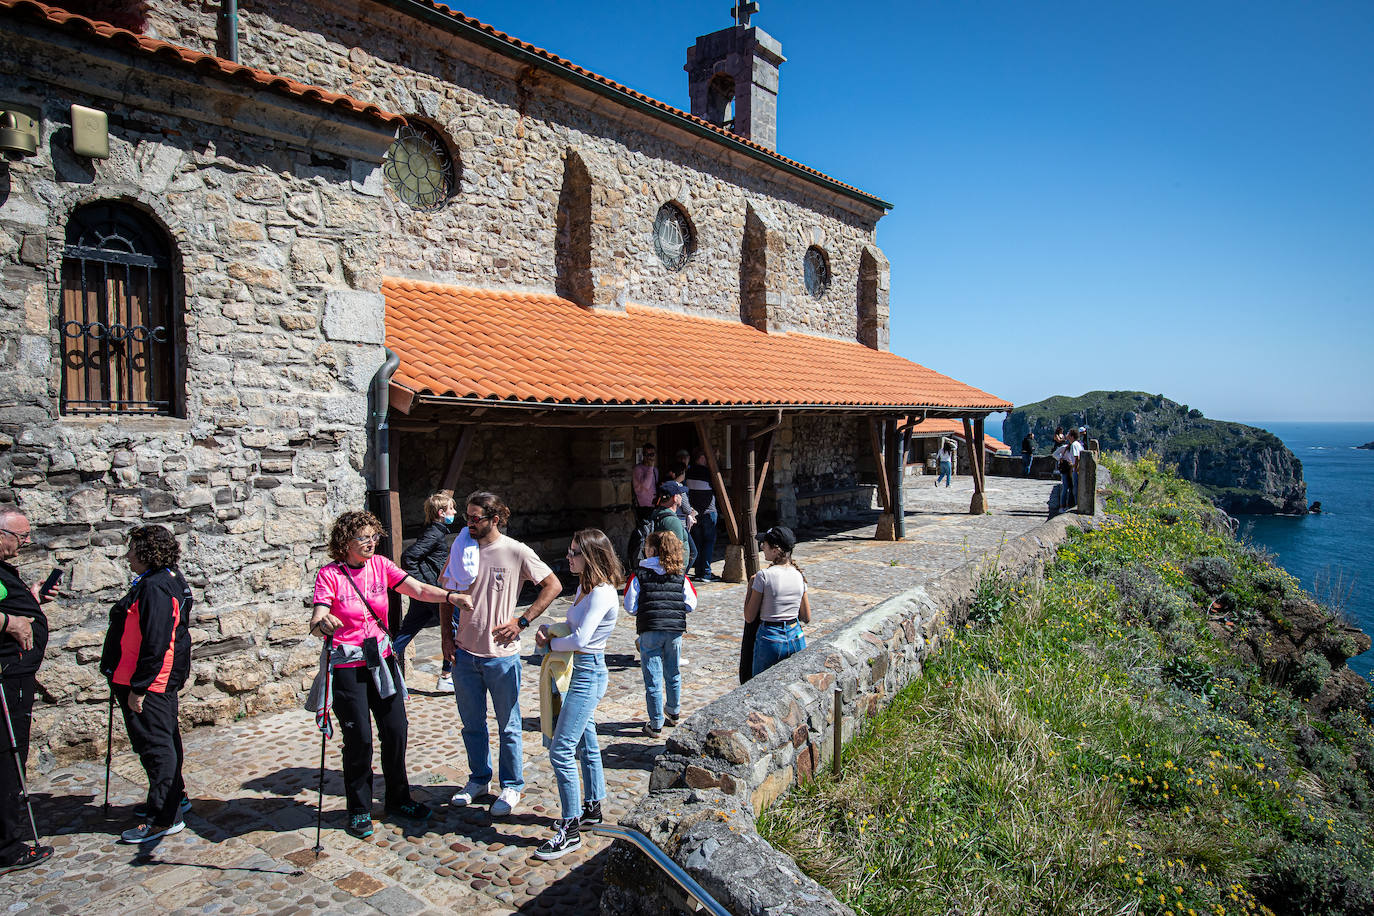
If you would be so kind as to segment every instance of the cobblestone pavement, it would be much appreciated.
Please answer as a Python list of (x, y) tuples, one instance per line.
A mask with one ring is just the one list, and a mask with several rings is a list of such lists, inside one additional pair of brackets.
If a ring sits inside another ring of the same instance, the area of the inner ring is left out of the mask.
[[(316, 859), (313, 849), (320, 739), (308, 712), (290, 711), (197, 731), (187, 735), (185, 775), (194, 808), (184, 831), (147, 850), (113, 844), (114, 833), (133, 824), (132, 807), (142, 799), (146, 784), (136, 757), (127, 750), (116, 754), (111, 787), (112, 820), (102, 818), (103, 760), (83, 762), (31, 777), (37, 816), (57, 854), (42, 867), (0, 878), (0, 912), (83, 913), (174, 912), (292, 913), (324, 910), (353, 913), (595, 913), (608, 840), (584, 834), (583, 848), (551, 864), (531, 857), (558, 814), (555, 783), (537, 729), (537, 668), (526, 665), (523, 686), (526, 794), (514, 816), (494, 820), (488, 813), (491, 797), (462, 810), (446, 803), (468, 776), (453, 699), (434, 690), (438, 666), (436, 630), (429, 630), (414, 644), (408, 768), (416, 797), (434, 806), (436, 814), (424, 825), (381, 819), (374, 837), (362, 842), (344, 834), (338, 739), (329, 742), (323, 854)], [(1052, 483), (992, 478), (988, 493), (994, 515), (967, 516), (971, 485), (966, 477), (938, 490), (920, 476), (907, 485), (907, 540), (901, 543), (871, 541), (875, 526), (837, 525), (803, 534), (796, 555), (810, 582), (814, 620), (807, 633), (813, 639), (878, 601), (986, 552), (1046, 519)], [(647, 790), (648, 776), (663, 742), (641, 736), (644, 702), (631, 625), (622, 620), (609, 645), (610, 686), (597, 715), (609, 795), (604, 807), (610, 823), (624, 815)], [(701, 601), (684, 640), (683, 713), (687, 716), (735, 686), (744, 585), (711, 583), (699, 586)], [(546, 616), (560, 620), (570, 600), (565, 595)]]

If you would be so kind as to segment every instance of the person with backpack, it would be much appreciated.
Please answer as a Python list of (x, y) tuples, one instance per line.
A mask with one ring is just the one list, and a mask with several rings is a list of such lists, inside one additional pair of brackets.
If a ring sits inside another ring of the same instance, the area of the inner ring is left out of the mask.
[(676, 726), (680, 711), (680, 649), (688, 613), (695, 609), (697, 602), (696, 588), (685, 575), (686, 563), (682, 544), (672, 532), (665, 530), (652, 533), (646, 541), (646, 557), (630, 577), (623, 598), (624, 609), (635, 619), (641, 654), (641, 671), (645, 689), (647, 719), (643, 733), (650, 738), (658, 738), (664, 725)]
[(341, 514), (332, 525), (328, 549), (332, 561), (317, 573), (309, 631), (326, 639), (321, 665), (329, 670), (330, 695), (324, 698), (325, 715), (332, 703), (343, 739), (342, 757), (348, 833), (362, 839), (372, 835), (373, 769), (372, 725), (375, 720), (381, 747), (381, 763), (386, 790), (385, 811), (417, 821), (430, 817), (429, 807), (413, 799), (405, 768), (408, 733), (405, 684), (386, 626), (389, 588), (410, 598), (473, 610), (468, 596), (416, 580), (387, 558), (374, 554), (384, 528), (372, 512), (351, 511)]

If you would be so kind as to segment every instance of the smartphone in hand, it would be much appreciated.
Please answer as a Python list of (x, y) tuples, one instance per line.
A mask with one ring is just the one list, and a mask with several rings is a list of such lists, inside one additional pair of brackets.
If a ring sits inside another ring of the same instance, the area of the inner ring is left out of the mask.
[(39, 594), (40, 600), (48, 600), (56, 591), (64, 572), (62, 568), (56, 567), (50, 573), (39, 590)]

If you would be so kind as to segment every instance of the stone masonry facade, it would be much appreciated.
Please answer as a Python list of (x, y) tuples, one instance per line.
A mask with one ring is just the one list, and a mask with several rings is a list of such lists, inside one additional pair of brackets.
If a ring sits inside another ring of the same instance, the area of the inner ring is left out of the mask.
[[(42, 109), (39, 153), (4, 165), (0, 204), (0, 501), (17, 503), (30, 515), (38, 548), (20, 557), (23, 573), (40, 581), (53, 561), (70, 571), (64, 599), (49, 606), (53, 631), (34, 728), (39, 764), (92, 750), (103, 719), (104, 688), (95, 667), (107, 609), (126, 587), (125, 535), (137, 523), (169, 524), (183, 543), (183, 568), (196, 594), (193, 679), (182, 698), (187, 724), (220, 721), (292, 704), (308, 680), (318, 646), (304, 635), (310, 591), (332, 517), (365, 504), (369, 383), (385, 358), (384, 276), (476, 286), (561, 292), (590, 307), (616, 309), (634, 303), (887, 346), (887, 263), (874, 241), (883, 208), (769, 164), (467, 38), (412, 5), (364, 0), (303, 4), (267, 0), (241, 9), (240, 63), (347, 95), (424, 124), (441, 134), (458, 170), (453, 194), (437, 212), (414, 211), (387, 187), (382, 165), (396, 128), (382, 119), (143, 55), (83, 34), (14, 18), (0, 32), (0, 94)], [(105, 202), (127, 205), (155, 223), (173, 252), (173, 304), (183, 322), (184, 406), (172, 416), (74, 416), (61, 411), (63, 264), (68, 222), (81, 206)], [(520, 520), (514, 532), (550, 549), (581, 525), (628, 526), (629, 470), (635, 447), (653, 427), (569, 431), (484, 428), (458, 491), (479, 485), (505, 489)], [(841, 420), (792, 420), (779, 433), (772, 473), (779, 522), (836, 510), (797, 501), (797, 487), (857, 488), (868, 441), (841, 436)], [(404, 520), (413, 530), (422, 498), (438, 483), (453, 445), (445, 433), (392, 435), (404, 477)], [(216, 5), (184, 0), (154, 5), (144, 35), (208, 54), (223, 54)], [(655, 215), (665, 202), (681, 207), (694, 231), (694, 257), (676, 273), (659, 262), (651, 239)], [(71, 147), (73, 103), (108, 112), (111, 153), (105, 160), (77, 157)], [(833, 276), (819, 297), (804, 289), (803, 258), (813, 245), (824, 251)], [(871, 497), (853, 488), (856, 507)]]

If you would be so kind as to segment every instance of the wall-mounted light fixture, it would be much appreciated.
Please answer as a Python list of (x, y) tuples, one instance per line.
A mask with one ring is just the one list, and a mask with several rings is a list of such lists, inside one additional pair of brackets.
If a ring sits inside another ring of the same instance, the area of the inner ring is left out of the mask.
[(35, 107), (17, 103), (0, 102), (0, 155), (13, 161), (36, 154), (39, 140), (40, 111)]
[(106, 112), (73, 103), (71, 107), (72, 141), (74, 153), (79, 156), (102, 159), (109, 158), (110, 154), (108, 131), (108, 118)]

